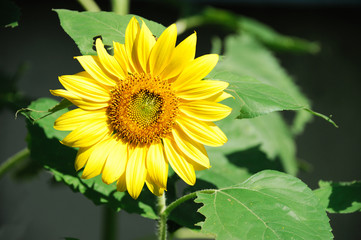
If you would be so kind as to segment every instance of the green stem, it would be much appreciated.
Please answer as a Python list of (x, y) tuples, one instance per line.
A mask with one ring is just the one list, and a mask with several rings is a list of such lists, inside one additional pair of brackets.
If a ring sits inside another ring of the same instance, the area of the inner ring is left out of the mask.
[(190, 193), (190, 194), (185, 195), (173, 202), (169, 205), (168, 205), (162, 214), (166, 215), (166, 218), (171, 212), (171, 211), (177, 207), (184, 202), (191, 199), (195, 198), (197, 195), (197, 193), (207, 193), (211, 194), (215, 192), (217, 190), (210, 189), (206, 189), (208, 190), (202, 190)]
[(0, 178), (13, 167), (18, 163), (24, 160), (30, 156), (30, 152), (28, 148), (25, 148), (6, 160), (5, 162), (0, 165)]
[(103, 234), (102, 232), (103, 238), (101, 239), (108, 240), (116, 240), (117, 238), (117, 227), (116, 229), (117, 221), (117, 215), (115, 211), (110, 208), (105, 206), (103, 209)]
[(98, 12), (102, 10), (100, 8), (94, 0), (77, 0), (82, 7), (87, 11), (94, 12)]
[(158, 197), (158, 201), (159, 217), (159, 224), (158, 229), (159, 231), (158, 236), (158, 240), (166, 240), (167, 238), (167, 216), (168, 215), (164, 214), (166, 207), (166, 203), (165, 192), (162, 196)]
[(127, 15), (129, 12), (129, 0), (111, 0), (112, 10), (114, 12), (120, 15)]
[(170, 204), (170, 205), (166, 206), (166, 203), (165, 194), (161, 195), (163, 196), (158, 197), (159, 217), (159, 225), (158, 227), (159, 231), (158, 240), (166, 240), (167, 234), (167, 219), (172, 210), (174, 209), (186, 201), (187, 201), (196, 197), (198, 192), (199, 193), (206, 193), (211, 194), (215, 192), (217, 190), (209, 189), (205, 189), (207, 190), (202, 190), (191, 193), (183, 196)]

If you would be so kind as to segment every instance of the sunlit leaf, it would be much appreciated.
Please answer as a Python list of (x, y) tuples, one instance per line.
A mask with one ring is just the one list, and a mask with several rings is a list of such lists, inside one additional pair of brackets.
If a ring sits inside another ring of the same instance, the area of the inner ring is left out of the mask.
[[(252, 77), (263, 83), (270, 85), (276, 88), (287, 95), (289, 95), (297, 104), (306, 108), (309, 108), (309, 102), (285, 71), (280, 65), (278, 61), (267, 48), (266, 48), (249, 35), (241, 34), (243, 35), (227, 37), (225, 45), (225, 59), (216, 66), (216, 71), (223, 72), (229, 72), (241, 76), (247, 76)], [(311, 115), (307, 113), (297, 113), (296, 119), (298, 128), (294, 127), (294, 133), (300, 133), (303, 129), (304, 125), (311, 119)]]
[[(306, 107), (300, 104), (289, 95), (286, 93), (281, 91), (277, 88), (251, 77), (243, 76), (226, 71), (222, 72), (215, 72), (209, 76), (213, 79), (225, 81), (230, 84), (227, 89), (227, 91), (234, 96), (234, 103), (241, 107), (237, 118), (252, 118), (275, 111), (292, 110), (299, 110)], [(233, 110), (237, 106), (232, 106)]]
[[(61, 25), (64, 30), (75, 42), (83, 55), (95, 55), (94, 38), (101, 37), (105, 45), (109, 49), (111, 49), (113, 45), (113, 41), (124, 43), (125, 31), (129, 21), (135, 15), (128, 15), (124, 16), (110, 12), (80, 12), (62, 9), (57, 9), (56, 11), (59, 17)], [(164, 31), (165, 27), (155, 22), (143, 18), (137, 17), (140, 22), (140, 18), (144, 21), (155, 36), (159, 37), (162, 32)]]
[(214, 234), (218, 240), (239, 239), (314, 239), (332, 239), (331, 229), (328, 218), (325, 211), (320, 204), (317, 197), (313, 193), (302, 181), (290, 175), (274, 171), (267, 170), (254, 175), (244, 182), (234, 186), (216, 190), (212, 194), (206, 193), (198, 192), (196, 202), (204, 205), (199, 210), (206, 218), (204, 222), (200, 223), (202, 228), (202, 232)]

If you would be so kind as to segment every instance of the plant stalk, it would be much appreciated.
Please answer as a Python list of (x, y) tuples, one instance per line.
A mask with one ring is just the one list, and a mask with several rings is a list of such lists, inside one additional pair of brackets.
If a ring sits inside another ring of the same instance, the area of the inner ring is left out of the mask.
[(103, 224), (102, 231), (103, 231), (102, 235), (102, 239), (105, 240), (116, 240), (117, 238), (117, 227), (116, 229), (117, 221), (117, 216), (116, 212), (112, 209), (108, 207), (105, 206), (103, 209)]
[(112, 11), (120, 15), (126, 15), (129, 13), (130, 3), (129, 5), (129, 0), (111, 0)]
[(209, 189), (205, 189), (207, 190), (202, 190), (190, 193), (190, 194), (185, 195), (173, 202), (169, 205), (166, 208), (163, 213), (164, 214), (167, 216), (171, 213), (171, 211), (180, 205), (184, 202), (196, 197), (197, 195), (197, 193), (206, 193), (211, 194), (215, 192), (217, 190)]
[(161, 195), (163, 196), (158, 197), (159, 220), (158, 233), (158, 240), (166, 240), (167, 238), (167, 219), (172, 210), (174, 209), (186, 201), (187, 201), (196, 197), (198, 192), (199, 193), (206, 193), (211, 194), (215, 192), (217, 190), (210, 189), (206, 189), (208, 190), (202, 190), (185, 195), (170, 204), (170, 205), (166, 206), (166, 201), (165, 194)]
[(80, 5), (87, 11), (94, 12), (98, 12), (102, 10), (100, 8), (94, 0), (77, 0)]
[(167, 216), (164, 212), (166, 208), (166, 202), (165, 193), (163, 193), (163, 195), (159, 197), (158, 198), (158, 205), (159, 215), (158, 236), (158, 240), (166, 240), (167, 238)]
[(30, 156), (30, 152), (28, 148), (25, 148), (6, 160), (5, 162), (0, 165), (0, 178), (7, 172), (11, 169), (17, 164), (22, 161), (26, 159)]

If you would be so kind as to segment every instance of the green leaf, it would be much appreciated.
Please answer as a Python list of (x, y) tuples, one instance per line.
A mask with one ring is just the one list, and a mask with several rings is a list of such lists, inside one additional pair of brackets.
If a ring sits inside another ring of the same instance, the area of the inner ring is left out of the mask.
[[(243, 33), (241, 36), (231, 36), (226, 39), (225, 46), (225, 60), (219, 63), (216, 67), (214, 74), (217, 72), (229, 72), (241, 76), (247, 76), (252, 77), (263, 83), (271, 86), (290, 96), (299, 106), (304, 106), (305, 108), (309, 108), (309, 102), (285, 71), (280, 65), (277, 59), (273, 56), (271, 52), (252, 37)], [(296, 117), (297, 121), (297, 128), (295, 128), (294, 133), (298, 133), (302, 131), (305, 124), (311, 119), (311, 115), (307, 113), (303, 113), (300, 116), (298, 112)]]
[[(270, 85), (262, 82), (251, 77), (234, 74), (230, 72), (215, 72), (210, 76), (214, 79), (225, 81), (230, 84), (227, 91), (233, 95), (235, 99), (234, 104), (240, 105), (240, 112), (237, 118), (252, 118), (275, 111), (290, 110), (298, 110), (306, 108), (297, 102), (289, 95)], [(233, 110), (235, 107), (233, 104)]]
[[(211, 168), (207, 170), (197, 172), (197, 180), (195, 185), (186, 187), (182, 194), (187, 194), (193, 192), (197, 190), (210, 189), (216, 189), (236, 184), (243, 181), (252, 175), (248, 171), (246, 164), (241, 167), (231, 163), (225, 154), (213, 149), (208, 148), (207, 152), (211, 162)], [(201, 228), (195, 225), (200, 221), (204, 221), (204, 217), (196, 211), (202, 205), (192, 202), (194, 201), (188, 201), (183, 203), (181, 207), (174, 209), (171, 213), (168, 218), (173, 221), (180, 225), (191, 229), (198, 230)]]
[[(61, 25), (65, 31), (75, 42), (83, 55), (93, 55), (96, 53), (93, 47), (94, 45), (94, 37), (101, 36), (105, 46), (111, 49), (113, 45), (113, 41), (124, 43), (125, 31), (128, 23), (134, 15), (130, 15), (122, 16), (118, 14), (110, 12), (80, 12), (61, 9), (57, 9), (56, 11), (59, 17)], [(139, 22), (144, 21), (155, 36), (159, 37), (162, 32), (164, 31), (165, 27), (155, 22), (147, 20), (143, 18), (137, 17)]]
[[(228, 154), (222, 153), (219, 149), (207, 148), (207, 152), (211, 162), (211, 168), (207, 170), (197, 172), (197, 180), (195, 185), (193, 186), (186, 187), (183, 194), (188, 194), (197, 190), (210, 189), (218, 189), (237, 184), (244, 181), (253, 174), (266, 169), (283, 170), (280, 162), (278, 158), (272, 161), (256, 146), (242, 151), (235, 152)], [(183, 203), (181, 207), (174, 209), (170, 214), (169, 219), (182, 226), (199, 231), (199, 226), (195, 225), (200, 221), (204, 221), (204, 216), (195, 211), (202, 205), (192, 202), (194, 201), (188, 201)]]
[(117, 211), (122, 209), (130, 213), (136, 213), (148, 218), (154, 219), (157, 218), (155, 202), (157, 198), (147, 190), (143, 191), (137, 201), (133, 200), (127, 193), (116, 191), (115, 184), (108, 185), (103, 183), (100, 176), (86, 180), (81, 178), (81, 172), (76, 172), (74, 166), (74, 162), (76, 155), (76, 150), (60, 144), (59, 140), (62, 140), (68, 132), (58, 131), (53, 128), (54, 121), (61, 115), (67, 111), (65, 108), (49, 115), (48, 111), (60, 106), (58, 102), (52, 99), (42, 98), (35, 101), (27, 108), (32, 111), (24, 113), (29, 119), (36, 119), (36, 121), (27, 121), (28, 135), (27, 140), (29, 148), (31, 152), (31, 157), (45, 168), (53, 173), (55, 180), (63, 182), (70, 187), (73, 191), (81, 193), (96, 204), (105, 204)]
[(361, 211), (361, 181), (345, 182), (334, 182), (320, 181), (319, 184), (320, 188), (313, 191), (319, 199), (321, 203), (326, 210), (331, 213), (350, 213), (357, 212)]
[(19, 110), (20, 113), (26, 117), (32, 123), (30, 124), (36, 125), (42, 128), (47, 138), (51, 139), (54, 138), (61, 140), (68, 134), (68, 132), (62, 131), (56, 131), (53, 127), (54, 123), (57, 118), (69, 110), (63, 109), (56, 112), (52, 114), (50, 114), (49, 110), (52, 109), (59, 104), (56, 100), (51, 99), (47, 98), (40, 98), (31, 103), (27, 108)]
[(199, 210), (206, 218), (204, 222), (200, 223), (202, 228), (202, 232), (214, 234), (217, 239), (283, 239), (332, 239), (331, 229), (327, 215), (314, 194), (302, 181), (290, 175), (270, 170), (266, 170), (251, 177), (243, 183), (231, 187), (215, 190), (213, 194), (198, 192), (195, 202), (205, 204)]

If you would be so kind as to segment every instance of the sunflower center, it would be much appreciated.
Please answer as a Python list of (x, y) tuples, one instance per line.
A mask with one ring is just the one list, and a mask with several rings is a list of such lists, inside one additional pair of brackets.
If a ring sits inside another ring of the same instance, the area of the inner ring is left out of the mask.
[(128, 110), (129, 118), (131, 119), (142, 127), (147, 127), (153, 123), (156, 122), (161, 113), (162, 101), (163, 99), (158, 95), (143, 89), (139, 92), (131, 97), (131, 99)]
[(107, 111), (109, 125), (115, 134), (122, 139), (130, 143), (138, 144), (145, 143), (159, 142), (161, 138), (166, 137), (171, 131), (175, 123), (175, 119), (178, 113), (178, 100), (171, 88), (171, 86), (168, 82), (148, 74), (140, 74), (137, 73), (128, 75), (127, 79), (120, 81), (116, 87), (111, 92), (111, 99)]

